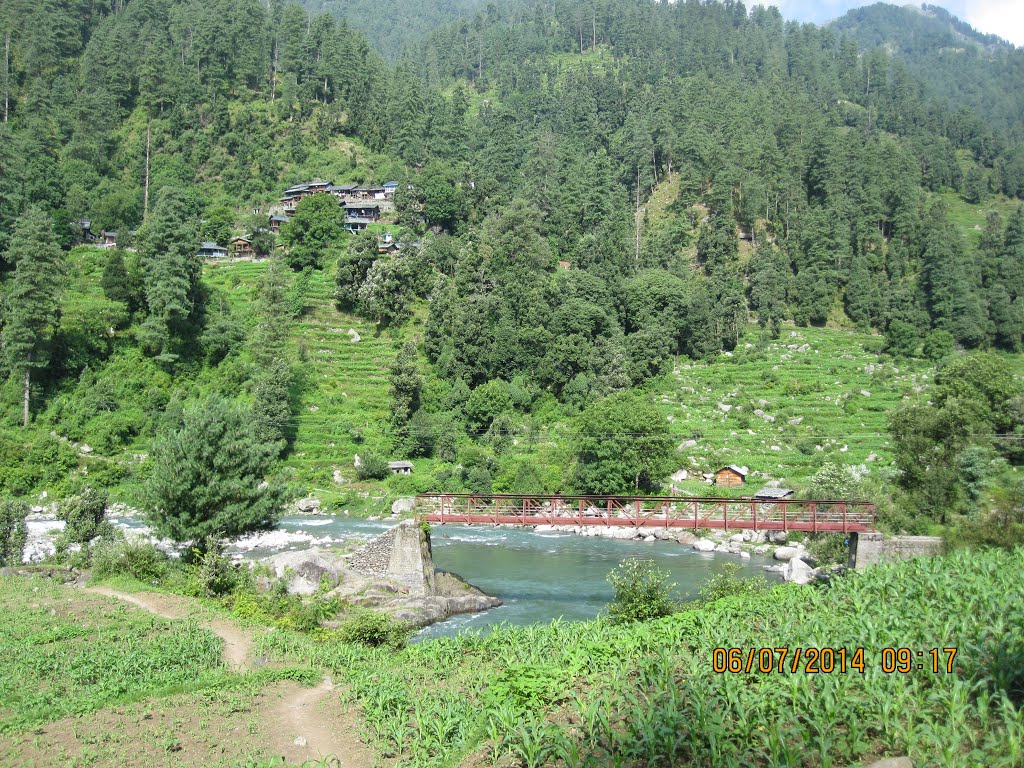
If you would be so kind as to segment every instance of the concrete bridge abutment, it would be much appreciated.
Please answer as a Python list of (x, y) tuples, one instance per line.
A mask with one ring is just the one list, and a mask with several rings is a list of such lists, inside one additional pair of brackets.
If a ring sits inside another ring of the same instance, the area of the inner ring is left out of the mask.
[(934, 536), (895, 536), (887, 538), (877, 532), (849, 533), (849, 559), (848, 566), (852, 569), (862, 570), (870, 565), (925, 556), (932, 556), (942, 554), (944, 547), (943, 538)]

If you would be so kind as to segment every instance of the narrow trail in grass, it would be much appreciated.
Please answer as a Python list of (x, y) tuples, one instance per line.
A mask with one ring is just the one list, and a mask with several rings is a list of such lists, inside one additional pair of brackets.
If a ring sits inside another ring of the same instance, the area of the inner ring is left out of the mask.
[[(264, 703), (259, 707), (262, 724), (261, 740), (264, 746), (289, 761), (301, 761), (333, 757), (340, 768), (373, 768), (377, 763), (374, 753), (358, 738), (358, 724), (355, 714), (338, 706), (334, 683), (327, 675), (319, 685), (310, 689), (290, 682), (264, 690), (262, 695)], [(123, 601), (166, 619), (179, 620), (195, 617), (196, 613), (189, 598), (159, 593), (127, 593), (105, 586), (83, 587), (86, 592), (102, 595)], [(224, 662), (239, 672), (253, 669), (249, 654), (254, 641), (251, 633), (226, 620), (214, 619), (199, 619), (199, 625), (219, 636), (224, 641), (223, 656)], [(328, 709), (332, 699), (335, 707)]]
[[(128, 594), (105, 586), (85, 587), (85, 591), (103, 595), (127, 602), (166, 619), (179, 620), (191, 617), (194, 613), (190, 608), (187, 598), (181, 598), (171, 595), (152, 593)], [(212, 632), (221, 638), (224, 644), (222, 653), (224, 662), (233, 668), (240, 671), (250, 669), (249, 652), (253, 643), (252, 634), (227, 621), (213, 619), (200, 621), (200, 626)]]
[[(290, 683), (276, 692), (280, 697), (269, 702), (263, 717), (271, 743), (284, 745), (280, 753), (288, 762), (333, 757), (340, 768), (372, 768), (376, 763), (374, 754), (357, 736), (357, 724), (354, 714), (338, 707), (334, 684), (329, 676), (314, 688), (302, 688)], [(327, 709), (333, 703), (334, 709)], [(276, 695), (268, 691), (268, 696)]]

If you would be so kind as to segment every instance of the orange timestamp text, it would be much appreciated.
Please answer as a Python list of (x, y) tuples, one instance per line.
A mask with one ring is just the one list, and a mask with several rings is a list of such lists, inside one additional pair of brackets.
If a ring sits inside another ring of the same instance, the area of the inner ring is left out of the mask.
[(957, 647), (921, 649), (886, 647), (877, 656), (867, 653), (864, 648), (770, 647), (744, 649), (717, 647), (712, 650), (712, 670), (717, 673), (786, 673), (827, 674), (857, 672), (864, 674), (871, 664), (876, 664), (883, 673), (909, 673), (913, 671), (930, 671), (934, 673), (953, 673)]

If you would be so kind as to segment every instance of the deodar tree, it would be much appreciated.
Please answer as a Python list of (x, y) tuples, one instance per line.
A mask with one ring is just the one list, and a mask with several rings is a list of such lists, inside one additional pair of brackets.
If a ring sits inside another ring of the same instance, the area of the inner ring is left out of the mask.
[(199, 313), (199, 287), (201, 264), (198, 254), (198, 235), (196, 226), (181, 193), (175, 189), (165, 188), (160, 191), (159, 199), (151, 216), (140, 231), (140, 248), (149, 316), (144, 324), (142, 337), (149, 348), (161, 361), (172, 363), (178, 359), (184, 346), (195, 334), (198, 328), (197, 317)]
[(23, 427), (29, 425), (31, 378), (33, 369), (45, 368), (49, 361), (49, 345), (58, 321), (60, 293), (63, 268), (63, 255), (54, 235), (51, 220), (40, 208), (30, 208), (17, 222), (7, 256), (15, 265), (15, 272), (7, 297), (7, 310), (2, 335), (3, 351), (10, 369), (16, 375), (20, 375), (23, 383)]
[(581, 415), (578, 422), (576, 484), (581, 492), (599, 494), (614, 494), (655, 490), (669, 468), (668, 462), (671, 450), (671, 439), (666, 422), (653, 405), (643, 397), (632, 392), (614, 394), (588, 407)]
[(249, 412), (217, 396), (211, 396), (184, 408), (180, 420), (157, 438), (151, 455), (152, 468), (146, 485), (147, 515), (157, 534), (181, 542), (192, 541), (195, 548), (204, 551), (220, 537), (233, 538), (251, 532), (273, 528), (279, 518), (286, 498), (286, 487), (280, 479), (271, 474), (280, 446), (260, 440)]

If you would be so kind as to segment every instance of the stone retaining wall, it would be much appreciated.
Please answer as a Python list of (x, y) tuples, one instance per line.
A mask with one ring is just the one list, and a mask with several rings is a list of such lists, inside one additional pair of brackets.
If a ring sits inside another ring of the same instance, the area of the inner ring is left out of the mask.
[(369, 576), (384, 576), (390, 563), (397, 533), (397, 527), (391, 529), (376, 537), (352, 554), (349, 559), (349, 566), (359, 573)]
[(434, 566), (432, 560), (429, 538), (416, 521), (409, 520), (399, 524), (373, 539), (349, 557), (349, 568), (363, 575), (383, 577), (399, 582), (408, 588), (410, 595), (428, 595), (434, 592)]

